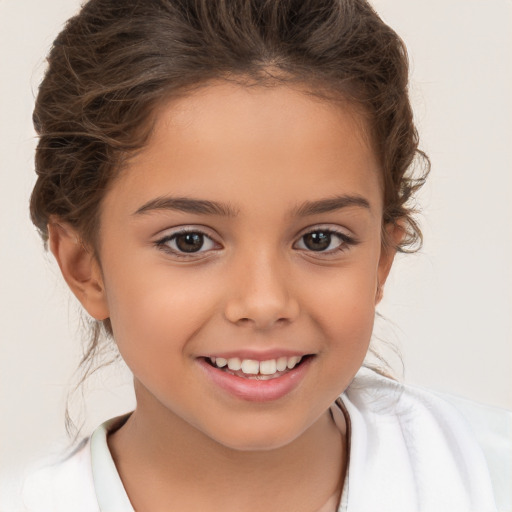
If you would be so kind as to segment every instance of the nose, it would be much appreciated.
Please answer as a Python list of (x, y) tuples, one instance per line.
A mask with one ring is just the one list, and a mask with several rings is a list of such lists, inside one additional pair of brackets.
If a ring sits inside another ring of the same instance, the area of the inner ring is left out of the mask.
[(229, 291), (225, 306), (225, 318), (233, 324), (242, 325), (249, 325), (258, 330), (267, 330), (280, 324), (286, 324), (295, 321), (299, 314), (299, 303), (295, 295), (293, 283), (285, 262), (279, 260), (278, 255), (259, 253), (253, 254), (245, 258), (241, 258), (231, 266)]

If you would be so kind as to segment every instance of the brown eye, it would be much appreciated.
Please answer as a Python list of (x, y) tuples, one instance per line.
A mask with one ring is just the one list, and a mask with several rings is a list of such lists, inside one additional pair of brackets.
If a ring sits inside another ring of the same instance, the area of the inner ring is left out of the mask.
[(325, 251), (330, 245), (332, 236), (331, 232), (320, 231), (316, 231), (307, 234), (303, 236), (304, 244), (306, 248), (315, 251)]
[(174, 236), (175, 240), (176, 246), (181, 252), (191, 253), (199, 251), (203, 247), (204, 243), (204, 236), (200, 233), (186, 233)]
[(303, 251), (309, 251), (327, 255), (328, 256), (346, 250), (351, 246), (356, 245), (358, 241), (343, 232), (332, 229), (317, 228), (301, 236), (294, 246), (295, 249), (299, 249)]
[(212, 250), (219, 248), (212, 238), (206, 234), (200, 231), (186, 230), (180, 230), (161, 239), (155, 242), (155, 244), (158, 248), (178, 257), (184, 257), (196, 255), (201, 255)]

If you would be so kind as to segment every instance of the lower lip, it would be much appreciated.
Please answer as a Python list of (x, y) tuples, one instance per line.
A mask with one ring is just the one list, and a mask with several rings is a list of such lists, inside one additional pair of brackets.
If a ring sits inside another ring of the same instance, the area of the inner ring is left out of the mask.
[(216, 368), (209, 364), (206, 360), (201, 358), (197, 360), (201, 367), (206, 373), (210, 380), (217, 386), (237, 397), (247, 401), (262, 402), (277, 400), (285, 396), (297, 388), (304, 378), (313, 358), (309, 357), (296, 367), (279, 377), (267, 380), (261, 380), (245, 378), (236, 376)]

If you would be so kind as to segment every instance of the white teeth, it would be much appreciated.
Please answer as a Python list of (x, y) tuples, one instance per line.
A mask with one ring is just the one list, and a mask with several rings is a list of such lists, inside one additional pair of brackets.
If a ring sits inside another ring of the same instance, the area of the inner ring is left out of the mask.
[(277, 359), (276, 366), (277, 371), (283, 371), (287, 369), (288, 359), (286, 356), (284, 356)]
[(216, 358), (211, 358), (216, 360), (214, 361), (213, 361), (216, 365), (217, 367), (221, 368), (227, 365), (228, 361), (227, 359), (218, 357)]
[(266, 360), (268, 361), (264, 361), (260, 362), (259, 367), (259, 372), (263, 375), (271, 375), (275, 373), (277, 368), (277, 364), (276, 360)]
[(288, 358), (287, 367), (289, 369), (293, 369), (298, 363), (302, 358), (299, 356), (295, 356)]
[(242, 373), (255, 375), (259, 373), (260, 362), (256, 361), (257, 360), (244, 359), (241, 364)]
[(235, 371), (239, 371), (242, 367), (241, 360), (238, 358), (231, 358), (227, 360), (227, 364), (229, 369)]
[(209, 358), (213, 364), (219, 368), (222, 368), (226, 366), (233, 371), (241, 371), (245, 374), (250, 375), (257, 375), (266, 376), (273, 375), (277, 372), (283, 372), (288, 369), (292, 369), (302, 360), (302, 356), (295, 356), (289, 357), (283, 356), (277, 359), (262, 361), (248, 359), (232, 358), (227, 359), (220, 357), (212, 357)]

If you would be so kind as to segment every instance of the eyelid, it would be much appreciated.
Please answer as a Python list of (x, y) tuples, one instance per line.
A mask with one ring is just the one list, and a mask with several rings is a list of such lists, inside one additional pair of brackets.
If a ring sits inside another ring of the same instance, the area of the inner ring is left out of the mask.
[(199, 224), (184, 224), (180, 225), (174, 226), (159, 230), (153, 237), (156, 241), (161, 240), (165, 238), (168, 239), (172, 237), (180, 234), (197, 233), (201, 234), (215, 242), (215, 243), (220, 244), (218, 241), (220, 239), (220, 235), (216, 231), (209, 227)]
[(351, 246), (359, 244), (359, 240), (356, 239), (354, 235), (347, 233), (342, 227), (323, 224), (310, 226), (303, 231), (301, 233), (294, 244), (294, 246), (306, 236), (306, 235), (317, 232), (324, 232), (338, 237), (342, 240), (340, 246), (327, 251), (316, 251), (305, 248), (306, 249), (301, 248), (297, 250), (322, 257), (322, 255), (329, 256), (346, 250)]
[(332, 233), (348, 239), (356, 241), (356, 237), (352, 233), (351, 231), (346, 228), (337, 225), (327, 224), (314, 224), (303, 229), (298, 236), (297, 240), (303, 237), (308, 234), (319, 231), (322, 231)]
[(190, 233), (199, 234), (212, 242), (215, 246), (220, 246), (219, 242), (211, 235), (209, 234), (207, 229), (201, 226), (188, 225), (174, 228), (162, 232), (154, 242), (154, 244), (157, 248), (174, 256), (186, 259), (200, 256), (204, 256), (212, 251), (213, 249), (202, 250), (202, 248), (198, 251), (188, 253), (173, 249), (174, 248), (169, 247), (168, 242), (175, 240), (177, 236)]

